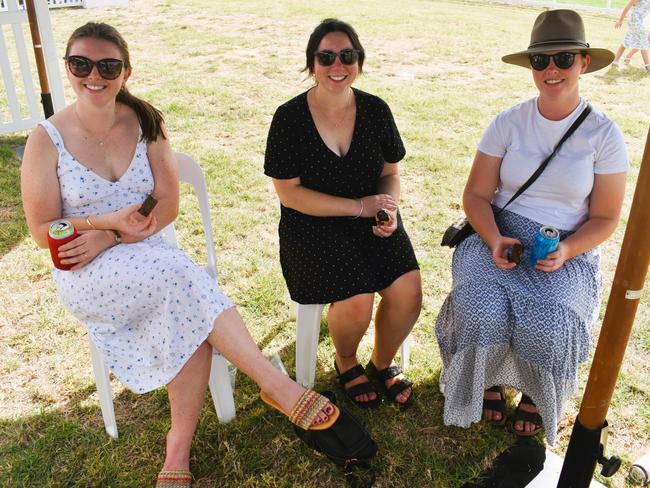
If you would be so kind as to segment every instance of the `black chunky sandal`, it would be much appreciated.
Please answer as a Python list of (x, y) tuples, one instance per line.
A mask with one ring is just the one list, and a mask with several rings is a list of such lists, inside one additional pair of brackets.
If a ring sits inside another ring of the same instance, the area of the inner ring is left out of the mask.
[[(337, 374), (337, 378), (342, 389), (347, 398), (356, 406), (363, 409), (374, 409), (380, 406), (381, 400), (379, 393), (373, 384), (369, 381), (346, 388), (346, 383), (366, 374), (363, 367), (358, 364), (343, 373), (340, 372), (335, 359), (334, 366)], [(356, 396), (373, 393), (377, 396), (374, 400), (360, 401), (355, 398)]]
[(498, 392), (500, 395), (500, 399), (483, 399), (483, 404), (482, 408), (485, 410), (490, 410), (498, 412), (501, 414), (501, 419), (497, 420), (492, 420), (484, 419), (492, 425), (498, 427), (503, 427), (506, 422), (506, 411), (505, 390), (503, 386), (493, 386), (485, 391)]
[[(398, 405), (402, 411), (409, 409), (413, 405), (415, 397), (415, 393), (412, 387), (413, 383), (406, 378), (400, 379), (387, 388), (385, 382), (390, 379), (402, 374), (402, 370), (398, 366), (394, 365), (381, 370), (378, 370), (372, 361), (369, 361), (365, 371), (367, 376), (378, 385), (380, 389), (387, 397)], [(396, 397), (408, 388), (411, 388), (411, 392), (408, 398), (405, 402), (399, 402)]]
[[(543, 422), (539, 412), (531, 412), (525, 411), (520, 408), (522, 404), (530, 405), (536, 407), (536, 406), (530, 397), (522, 393), (522, 397), (513, 417), (513, 423), (512, 428), (516, 435), (524, 437), (528, 437), (533, 436), (540, 432), (543, 428)], [(527, 422), (535, 424), (537, 427), (533, 430), (528, 432), (519, 430), (517, 430), (514, 426), (517, 421)]]

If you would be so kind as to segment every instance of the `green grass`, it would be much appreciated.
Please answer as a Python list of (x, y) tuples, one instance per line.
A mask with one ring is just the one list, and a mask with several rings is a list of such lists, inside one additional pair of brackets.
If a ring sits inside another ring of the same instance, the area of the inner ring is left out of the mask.
[(20, 199), (20, 163), (13, 154), (11, 148), (24, 144), (24, 137), (4, 137), (0, 146), (0, 257), (13, 248), (16, 243), (22, 241), (28, 234)]
[[(262, 170), (266, 134), (275, 107), (309, 87), (302, 70), (307, 37), (320, 19), (335, 15), (355, 25), (368, 54), (365, 67), (356, 87), (382, 96), (391, 106), (409, 153), (401, 166), (403, 192), (402, 211), (422, 269), (425, 296), (422, 314), (415, 328), (409, 376), (415, 381), (419, 400), (412, 411), (402, 414), (389, 406), (372, 413), (354, 411), (378, 441), (380, 449), (375, 465), (379, 487), (456, 487), (483, 470), (497, 454), (513, 442), (513, 435), (478, 424), (467, 430), (442, 425), (443, 398), (437, 389), (441, 363), (434, 336), (434, 322), (449, 285), (451, 252), (438, 246), (443, 229), (459, 212), (460, 195), (478, 139), (496, 113), (535, 94), (529, 71), (502, 64), (500, 56), (526, 47), (532, 24), (540, 9), (475, 1), (414, 0), (407, 2), (360, 0), (310, 4), (289, 1), (139, 0), (119, 9), (55, 9), (50, 12), (60, 54), (71, 30), (90, 19), (113, 23), (129, 41), (134, 69), (129, 87), (164, 111), (174, 149), (192, 154), (201, 163), (208, 180), (222, 288), (234, 299), (258, 344), (269, 354), (278, 353), (293, 374), (295, 327), (288, 314), (287, 294), (277, 258), (278, 199)], [(8, 149), (24, 142), (24, 134), (0, 137), (0, 304), (0, 487), (150, 487), (163, 459), (164, 436), (170, 421), (165, 389), (138, 397), (113, 380), (120, 439), (112, 442), (104, 433), (83, 327), (63, 310), (49, 273), (48, 251), (38, 250), (27, 233), (19, 198), (18, 163)], [(239, 373), (236, 390), (237, 419), (221, 426), (207, 397), (193, 448), (192, 468), (198, 487), (297, 487), (344, 486), (339, 472), (298, 442), (287, 421), (258, 401), (256, 385)], [(607, 485), (622, 488), (629, 463), (650, 445), (650, 318), (646, 292), (639, 308), (635, 326), (608, 418), (612, 426), (608, 449), (624, 458), (624, 467)], [(616, 121), (624, 132), (632, 164), (622, 226), (604, 247), (604, 301), (608, 294), (648, 128), (648, 112), (643, 94), (650, 88), (650, 78), (640, 68), (640, 57), (632, 68), (583, 76), (582, 94)], [(198, 262), (204, 263), (197, 205), (186, 187), (182, 189), (179, 241)], [(591, 45), (617, 48), (623, 32), (613, 30), (614, 15), (583, 13)], [(318, 355), (317, 388), (334, 388), (333, 347), (323, 324)], [(559, 429), (558, 453), (564, 453), (579, 400), (575, 399)], [(367, 338), (360, 347), (360, 359), (366, 362), (371, 348)], [(580, 384), (586, 383), (588, 364), (579, 370)]]

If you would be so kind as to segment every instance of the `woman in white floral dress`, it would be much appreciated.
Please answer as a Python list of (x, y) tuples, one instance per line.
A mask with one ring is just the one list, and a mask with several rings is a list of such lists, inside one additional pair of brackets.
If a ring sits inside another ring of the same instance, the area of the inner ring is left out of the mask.
[[(28, 138), (21, 171), (22, 196), (27, 222), (36, 244), (46, 249), (49, 225), (62, 217), (70, 221), (81, 235), (58, 249), (63, 264), (73, 265), (71, 271), (53, 270), (53, 276), (64, 306), (88, 328), (89, 335), (117, 377), (132, 390), (140, 394), (167, 384), (171, 408), (171, 427), (167, 435), (165, 462), (156, 486), (190, 487), (192, 478), (189, 469), (190, 448), (206, 390), (213, 347), (255, 381), (263, 391), (265, 400), (286, 413), (303, 400), (311, 406), (310, 415), (302, 415), (302, 429), (324, 429), (337, 419), (338, 409), (322, 397), (306, 390), (273, 367), (259, 351), (232, 302), (220, 290), (215, 281), (180, 250), (165, 243), (158, 231), (176, 219), (179, 199), (178, 171), (159, 110), (130, 94), (125, 85), (131, 73), (128, 46), (117, 30), (106, 24), (89, 23), (75, 30), (68, 42), (65, 59), (68, 78), (77, 97), (75, 102), (37, 127)], [(160, 202), (147, 218), (136, 211), (150, 193)]]

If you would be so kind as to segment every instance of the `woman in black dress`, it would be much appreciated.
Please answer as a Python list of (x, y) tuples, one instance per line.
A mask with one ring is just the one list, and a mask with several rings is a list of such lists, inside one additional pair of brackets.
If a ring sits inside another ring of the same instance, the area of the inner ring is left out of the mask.
[[(319, 24), (310, 37), (306, 51), (306, 69), (314, 79), (315, 86), (280, 106), (275, 113), (268, 136), (265, 160), (265, 174), (271, 177), (281, 203), (281, 218), (279, 226), (281, 266), (292, 300), (305, 304), (329, 303), (328, 325), (336, 350), (335, 367), (348, 398), (363, 409), (377, 407), (381, 400), (376, 386), (403, 408), (410, 406), (414, 398), (411, 384), (393, 364), (395, 353), (417, 320), (421, 307), (421, 282), (418, 264), (398, 211), (400, 182), (397, 164), (406, 154), (389, 106), (377, 97), (353, 88), (352, 84), (362, 69), (365, 53), (353, 28), (337, 19), (326, 19)], [(375, 318), (375, 346), (366, 370), (357, 362), (356, 351), (371, 319), (375, 291), (382, 297)], [(385, 210), (391, 219), (379, 226), (375, 219), (379, 210)]]

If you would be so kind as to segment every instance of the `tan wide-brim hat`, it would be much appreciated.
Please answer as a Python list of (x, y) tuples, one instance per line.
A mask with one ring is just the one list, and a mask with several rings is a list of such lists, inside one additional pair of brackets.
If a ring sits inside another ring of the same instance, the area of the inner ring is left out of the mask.
[(589, 54), (591, 59), (585, 73), (596, 71), (610, 65), (615, 56), (612, 51), (602, 48), (593, 48), (586, 42), (583, 20), (577, 12), (565, 9), (547, 11), (540, 14), (535, 21), (531, 34), (530, 44), (527, 50), (503, 56), (501, 61), (519, 66), (530, 68), (529, 57), (533, 54), (549, 52), (574, 51), (578, 50)]

